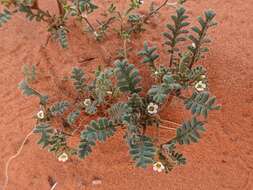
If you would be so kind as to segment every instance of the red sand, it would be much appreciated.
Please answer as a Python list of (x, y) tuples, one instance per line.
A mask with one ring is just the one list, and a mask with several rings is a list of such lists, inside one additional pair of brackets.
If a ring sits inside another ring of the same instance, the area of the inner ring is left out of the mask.
[[(12, 162), (9, 173), (10, 179), (7, 190), (35, 190), (39, 189), (46, 190), (51, 189), (48, 180), (49, 176), (59, 182), (55, 190), (80, 190), (84, 189), (117, 190), (241, 190), (253, 190), (253, 114), (253, 56), (252, 52), (253, 46), (253, 9), (252, 0), (237, 1), (225, 0), (190, 0), (186, 5), (191, 16), (195, 17), (208, 8), (214, 9), (217, 13), (217, 19), (219, 26), (211, 32), (214, 42), (211, 47), (211, 51), (205, 63), (209, 70), (209, 79), (211, 91), (217, 96), (219, 101), (223, 106), (223, 110), (211, 114), (209, 118), (208, 129), (199, 144), (181, 147), (188, 159), (188, 164), (184, 167), (178, 167), (167, 175), (154, 173), (151, 168), (144, 170), (135, 168), (128, 154), (128, 150), (122, 138), (122, 131), (113, 137), (105, 144), (98, 145), (90, 157), (83, 161), (74, 158), (65, 164), (59, 163), (53, 155), (42, 149), (36, 144), (39, 136), (33, 135), (26, 144), (20, 156)], [(113, 53), (120, 43), (113, 35), (102, 45), (94, 45), (94, 41), (80, 34), (80, 29), (70, 21), (69, 25), (71, 29), (70, 48), (66, 50), (58, 49), (58, 44), (50, 42), (47, 48), (47, 58), (41, 53), (40, 48), (47, 38), (46, 26), (36, 23), (30, 24), (23, 16), (19, 15), (13, 19), (0, 30), (0, 108), (0, 126), (1, 130), (0, 137), (1, 141), (0, 148), (0, 181), (2, 186), (4, 179), (4, 166), (8, 158), (15, 153), (26, 135), (34, 127), (35, 121), (32, 117), (38, 110), (38, 100), (34, 98), (29, 99), (22, 96), (16, 86), (23, 78), (21, 70), (23, 64), (36, 64), (40, 73), (37, 88), (54, 96), (54, 99), (63, 98), (60, 93), (52, 89), (54, 84), (48, 70), (57, 71), (57, 77), (68, 76), (72, 66), (81, 66), (86, 72), (91, 73), (97, 65), (114, 58)], [(147, 28), (150, 32), (145, 33), (141, 38), (136, 38), (134, 48), (139, 50), (142, 46), (144, 39), (157, 44), (161, 44), (163, 39), (161, 34), (165, 29), (165, 24), (168, 20), (171, 10), (163, 9), (162, 16), (152, 21), (160, 23)], [(161, 113), (163, 117), (179, 122), (182, 117), (179, 108), (177, 112), (173, 111), (174, 101), (166, 112)], [(91, 62), (81, 64), (80, 60), (92, 57), (97, 58)], [(166, 55), (159, 45), (162, 56), (161, 61), (166, 61)], [(92, 185), (93, 179), (100, 179), (102, 183), (97, 185)], [(43, 5), (52, 7), (49, 0), (44, 0)], [(136, 55), (131, 55), (131, 60), (137, 64)], [(117, 0), (118, 4), (125, 6), (126, 2)], [(141, 75), (148, 77), (148, 72)], [(170, 136), (163, 132), (163, 137)], [(109, 52), (104, 51), (105, 46)]]

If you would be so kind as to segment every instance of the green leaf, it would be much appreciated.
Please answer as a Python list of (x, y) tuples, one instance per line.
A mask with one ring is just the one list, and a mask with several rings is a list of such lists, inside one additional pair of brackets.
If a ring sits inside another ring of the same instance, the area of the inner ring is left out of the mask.
[(83, 138), (80, 142), (78, 152), (79, 157), (82, 159), (83, 159), (89, 155), (92, 151), (92, 146), (95, 146), (95, 142), (93, 141), (87, 141), (84, 139)]
[(29, 87), (28, 83), (24, 80), (20, 82), (18, 86), (21, 91), (22, 91), (23, 95), (30, 96), (36, 96), (40, 98), (40, 104), (46, 105), (44, 104), (46, 104), (48, 100), (48, 96), (44, 96), (39, 93), (30, 87)]
[(113, 72), (112, 73), (111, 69), (109, 69), (102, 72), (103, 71), (98, 71), (96, 78), (94, 82), (94, 94), (95, 98), (99, 105), (100, 104), (105, 102), (106, 95), (107, 97), (108, 95), (107, 91), (111, 91), (112, 87), (112, 82), (110, 78), (112, 76)]
[(177, 141), (173, 140), (168, 143), (162, 146), (164, 148), (168, 151), (165, 152), (167, 152), (169, 157), (174, 161), (178, 164), (176, 165), (185, 165), (186, 163), (186, 159), (183, 155), (183, 154), (178, 152), (176, 149), (176, 142)]
[(158, 49), (155, 47), (149, 47), (147, 42), (145, 40), (144, 45), (144, 50), (141, 51), (137, 54), (140, 56), (144, 58), (145, 59), (141, 62), (144, 63), (148, 63), (151, 68), (154, 69), (155, 69), (155, 60), (159, 58), (159, 55), (154, 52)]
[(128, 144), (129, 146), (129, 151), (132, 158), (136, 163), (136, 166), (139, 167), (146, 168), (148, 164), (150, 164), (154, 162), (154, 157), (156, 153), (156, 147), (155, 147), (151, 138), (146, 136), (140, 136), (139, 141), (134, 143), (131, 143), (130, 140)]
[(56, 103), (52, 106), (51, 105), (50, 111), (53, 116), (55, 116), (63, 114), (65, 110), (66, 111), (67, 110), (70, 104), (68, 103), (70, 102), (68, 102), (64, 100), (65, 101), (60, 101)]
[(186, 10), (182, 7), (181, 7), (176, 10), (176, 15), (171, 16), (172, 19), (174, 23), (173, 24), (167, 24), (167, 27), (169, 31), (164, 33), (164, 36), (167, 40), (165, 42), (166, 45), (170, 46), (169, 52), (173, 54), (174, 54), (175, 51), (178, 51), (178, 47), (177, 49), (176, 47), (178, 43), (186, 40), (186, 38), (181, 34), (185, 34), (189, 32), (183, 28), (189, 25), (189, 23), (185, 21), (185, 20), (189, 17), (185, 15)]
[(61, 133), (55, 133), (55, 134), (51, 136), (50, 140), (50, 144), (48, 148), (48, 151), (51, 152), (55, 152), (56, 154), (66, 147), (67, 147), (67, 140), (65, 134)]
[(193, 64), (205, 56), (201, 55), (206, 52), (208, 52), (208, 48), (207, 47), (203, 47), (205, 43), (210, 43), (211, 41), (207, 36), (208, 29), (216, 24), (213, 20), (215, 16), (215, 14), (213, 11), (209, 10), (204, 13), (205, 15), (205, 17), (198, 17), (199, 27), (197, 26), (192, 27), (192, 29), (195, 33), (195, 35), (189, 35), (189, 39), (194, 43), (195, 47), (191, 46), (188, 46), (188, 48), (192, 54), (192, 58), (190, 63), (189, 68), (192, 68)]
[(77, 110), (76, 110), (72, 112), (67, 116), (67, 120), (68, 124), (73, 125), (76, 121), (80, 115), (81, 113), (79, 109)]
[(82, 158), (86, 157), (87, 156), (92, 152), (91, 147), (95, 145), (96, 143), (96, 141), (104, 142), (116, 132), (116, 130), (113, 124), (113, 122), (105, 118), (99, 118), (99, 120), (97, 121), (93, 120), (91, 121), (86, 129), (82, 131), (81, 136), (81, 142), (79, 146), (79, 157)]
[(75, 67), (72, 70), (72, 74), (71, 78), (74, 82), (74, 85), (77, 91), (79, 92), (83, 92), (87, 90), (87, 85), (85, 84), (85, 80), (84, 71), (83, 73), (82, 69)]
[(190, 98), (184, 101), (186, 102), (184, 103), (187, 110), (191, 110), (192, 114), (196, 115), (194, 116), (203, 115), (206, 119), (208, 116), (209, 111), (213, 110), (217, 110), (221, 108), (220, 107), (219, 105), (215, 105), (216, 97), (210, 97), (209, 93), (207, 92), (199, 92), (201, 93), (194, 92)]
[(181, 89), (183, 87), (180, 84), (175, 81), (171, 73), (167, 73), (163, 78), (163, 83), (162, 83), (158, 85), (153, 85), (149, 91), (148, 92), (149, 96), (153, 97), (152, 98), (155, 102), (160, 104), (164, 102), (166, 98), (171, 92)]
[(199, 141), (200, 137), (200, 132), (205, 132), (204, 123), (200, 121), (198, 121), (194, 116), (191, 121), (186, 121), (188, 122), (183, 123), (181, 127), (177, 129), (176, 134), (176, 139), (179, 144), (189, 144), (193, 142), (193, 143), (197, 143)]
[(117, 103), (113, 105), (112, 105), (110, 109), (108, 111), (110, 117), (114, 124), (122, 124), (123, 122), (124, 115), (129, 112), (129, 108), (127, 104), (125, 103)]
[(97, 111), (97, 106), (96, 108), (97, 104), (97, 101), (93, 101), (92, 103), (85, 107), (85, 112), (90, 115), (94, 115)]
[(82, 12), (87, 12), (85, 13), (89, 14), (95, 11), (98, 7), (98, 6), (94, 4), (92, 0), (74, 0), (74, 3), (77, 5), (79, 5), (79, 10)]
[(0, 27), (4, 26), (2, 25), (8, 22), (11, 18), (11, 14), (9, 10), (5, 9), (4, 9), (2, 13), (0, 13)]
[(109, 120), (105, 118), (100, 118), (98, 121), (92, 120), (87, 128), (83, 131), (82, 135), (82, 139), (83, 138), (89, 141), (98, 141), (96, 140), (103, 142), (108, 138), (114, 134), (116, 130), (112, 122), (112, 121)]
[(68, 39), (67, 34), (68, 32), (66, 28), (62, 26), (57, 30), (57, 38), (59, 41), (62, 48), (67, 48), (68, 46)]
[(121, 92), (139, 93), (141, 90), (141, 88), (137, 86), (138, 84), (141, 80), (141, 78), (138, 71), (134, 66), (135, 65), (130, 64), (125, 60), (119, 61), (121, 60), (119, 60), (115, 62), (116, 67), (115, 70), (117, 77), (118, 84), (117, 82), (117, 84)]
[(38, 140), (38, 144), (39, 144), (44, 148), (50, 144), (50, 139), (53, 134), (53, 130), (50, 126), (49, 124), (45, 123), (40, 123), (35, 127), (34, 132), (34, 133), (38, 133), (41, 134), (41, 137), (39, 141)]
[(23, 72), (25, 79), (27, 82), (31, 82), (35, 80), (36, 78), (36, 70), (35, 65), (32, 65), (30, 66), (26, 64), (23, 66)]

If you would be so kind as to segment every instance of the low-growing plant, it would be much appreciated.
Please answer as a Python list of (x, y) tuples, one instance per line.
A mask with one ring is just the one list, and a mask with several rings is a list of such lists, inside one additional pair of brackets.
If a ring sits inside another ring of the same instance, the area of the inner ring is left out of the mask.
[(140, 33), (145, 31), (144, 25), (146, 25), (149, 19), (159, 12), (159, 10), (167, 5), (183, 4), (186, 0), (179, 0), (175, 3), (169, 3), (169, 0), (165, 0), (160, 6), (156, 7), (154, 3), (151, 4), (149, 12), (145, 15), (141, 14), (137, 10), (141, 7), (144, 2), (143, 0), (131, 0), (126, 11), (120, 11), (113, 3), (108, 6), (107, 10), (102, 12), (101, 14), (104, 18), (97, 18), (95, 23), (90, 22), (90, 16), (100, 8), (91, 0), (56, 0), (58, 7), (58, 13), (52, 13), (47, 10), (44, 10), (40, 8), (39, 0), (0, 0), (0, 5), (4, 6), (3, 10), (0, 14), (0, 27), (9, 21), (15, 14), (20, 13), (25, 14), (26, 18), (31, 21), (44, 22), (48, 24), (48, 31), (50, 34), (47, 44), (50, 38), (51, 39), (58, 41), (63, 49), (68, 47), (68, 34), (70, 30), (68, 26), (68, 19), (73, 18), (79, 22), (84, 26), (84, 31), (90, 32), (94, 36), (96, 40), (100, 41), (104, 39), (110, 28), (115, 31), (123, 42), (122, 48), (119, 49), (118, 54), (119, 58), (127, 58), (127, 51), (132, 48), (127, 48), (127, 44), (131, 39), (132, 33)]
[[(146, 167), (151, 163), (155, 171), (170, 171), (177, 165), (182, 165), (186, 164), (186, 157), (176, 148), (181, 145), (197, 143), (206, 129), (205, 125), (210, 111), (221, 109), (216, 103), (216, 98), (209, 93), (207, 72), (203, 65), (196, 65), (208, 50), (206, 44), (210, 42), (207, 34), (208, 30), (216, 24), (214, 20), (215, 14), (212, 10), (206, 11), (202, 17), (198, 17), (199, 26), (193, 26), (190, 32), (187, 13), (184, 7), (180, 6), (176, 11), (175, 15), (171, 16), (173, 22), (167, 25), (167, 30), (164, 35), (169, 57), (168, 62), (161, 64), (157, 48), (145, 42), (144, 47), (138, 54), (142, 60), (139, 64), (146, 64), (150, 69), (151, 75), (155, 82), (149, 86), (149, 90), (143, 90), (141, 73), (127, 58), (116, 60), (112, 68), (98, 68), (94, 74), (94, 80), (88, 82), (85, 72), (80, 68), (74, 67), (71, 72), (71, 79), (76, 90), (76, 97), (72, 99), (61, 100), (54, 102), (46, 95), (37, 91), (32, 86), (30, 81), (35, 79), (34, 71), (30, 72), (27, 66), (25, 72), (27, 77), (18, 85), (25, 96), (37, 96), (40, 100), (40, 109), (37, 114), (37, 124), (33, 132), (41, 134), (38, 144), (55, 154), (60, 161), (66, 161), (71, 156), (77, 156), (83, 159), (90, 155), (97, 142), (104, 142), (116, 133), (120, 128), (125, 130), (124, 138), (129, 148), (129, 152), (138, 167)], [(192, 117), (179, 124), (162, 119), (160, 114), (173, 97), (181, 100), (185, 109), (190, 111)], [(74, 1), (79, 8), (76, 14), (82, 19), (87, 19), (83, 12), (89, 14), (98, 7), (89, 1)], [(147, 133), (151, 127), (158, 131), (161, 127), (172, 131), (174, 137), (162, 142), (159, 135), (152, 136)], [(77, 147), (73, 147), (68, 144), (68, 139), (80, 133), (80, 142)], [(142, 30), (138, 23), (137, 15), (131, 15), (131, 30)], [(141, 1), (132, 0), (130, 8), (125, 15), (127, 15), (134, 9), (139, 6)], [(72, 11), (72, 7), (62, 7), (64, 14), (70, 13), (66, 9)], [(108, 12), (114, 12), (116, 8), (112, 4)], [(122, 35), (126, 30), (122, 25), (123, 29), (117, 32)], [(169, 128), (167, 124), (175, 124), (176, 128)], [(182, 44), (191, 44), (186, 48), (182, 48)], [(91, 120), (83, 126), (82, 121)], [(151, 16), (157, 12), (151, 11)], [(39, 18), (48, 18), (41, 15)], [(104, 26), (104, 30), (108, 27)]]

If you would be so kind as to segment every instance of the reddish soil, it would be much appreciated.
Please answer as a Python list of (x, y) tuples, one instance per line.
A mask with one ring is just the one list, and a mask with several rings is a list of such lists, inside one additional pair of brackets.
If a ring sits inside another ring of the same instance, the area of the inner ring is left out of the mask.
[[(84, 189), (117, 190), (217, 190), (253, 190), (253, 184), (253, 84), (253, 51), (253, 10), (252, 0), (237, 1), (225, 0), (190, 0), (186, 5), (189, 11), (190, 16), (196, 17), (205, 9), (210, 8), (216, 10), (219, 26), (210, 33), (214, 40), (208, 58), (203, 62), (209, 69), (209, 81), (211, 90), (217, 97), (223, 107), (221, 111), (212, 113), (209, 118), (208, 129), (200, 143), (182, 147), (182, 150), (188, 159), (188, 164), (184, 167), (178, 167), (169, 174), (154, 173), (151, 168), (144, 170), (135, 168), (128, 153), (128, 149), (123, 140), (121, 131), (106, 143), (97, 145), (90, 157), (83, 161), (74, 158), (66, 163), (59, 163), (53, 155), (42, 149), (36, 144), (38, 136), (34, 135), (30, 137), (19, 157), (14, 160), (10, 166), (8, 190), (49, 190), (50, 186), (48, 181), (50, 177), (58, 181), (57, 190), (80, 190)], [(55, 89), (55, 85), (52, 81), (52, 74), (48, 71), (54, 71), (58, 77), (56, 82), (66, 86), (60, 79), (64, 76), (68, 76), (72, 66), (81, 66), (89, 75), (100, 64), (111, 63), (115, 57), (113, 53), (121, 44), (114, 35), (109, 35), (105, 43), (96, 45), (92, 39), (80, 33), (79, 27), (70, 20), (69, 24), (71, 29), (70, 48), (63, 51), (56, 43), (50, 42), (43, 54), (41, 50), (41, 44), (45, 43), (47, 36), (46, 25), (37, 23), (29, 23), (22, 15), (18, 15), (7, 24), (0, 29), (0, 108), (0, 137), (1, 141), (0, 148), (0, 186), (4, 181), (4, 167), (8, 158), (16, 152), (24, 138), (32, 130), (36, 120), (32, 117), (38, 110), (38, 100), (34, 98), (27, 98), (21, 95), (16, 85), (23, 79), (21, 69), (23, 64), (37, 64), (40, 80), (36, 86), (40, 91), (49, 93), (53, 100), (64, 97), (61, 92)], [(160, 17), (152, 19), (153, 23), (141, 37), (135, 37), (133, 47), (137, 50), (141, 49), (144, 39), (157, 44), (162, 55), (160, 61), (165, 63), (168, 58), (162, 48), (163, 38), (161, 34), (165, 29), (165, 25), (172, 10), (164, 8)], [(175, 121), (181, 122), (183, 115), (178, 107), (178, 102), (173, 101), (170, 107), (162, 113), (162, 117)], [(52, 2), (45, 0), (43, 6), (53, 8)], [(149, 77), (149, 73), (139, 66), (145, 79)], [(134, 64), (139, 60), (132, 53), (130, 59)], [(93, 179), (100, 179), (102, 184), (92, 185)], [(95, 57), (94, 61), (79, 63), (84, 59)], [(123, 7), (127, 5), (124, 1), (116, 1)], [(172, 134), (161, 133), (165, 139)], [(144, 85), (149, 85), (147, 79)], [(146, 5), (151, 1), (145, 1)]]

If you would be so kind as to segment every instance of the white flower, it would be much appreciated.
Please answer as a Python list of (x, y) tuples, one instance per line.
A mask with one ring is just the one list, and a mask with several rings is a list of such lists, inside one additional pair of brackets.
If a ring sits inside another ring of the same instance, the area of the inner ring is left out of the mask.
[(84, 106), (89, 106), (91, 103), (91, 99), (85, 99), (83, 102)]
[(107, 91), (107, 94), (111, 95), (112, 93), (112, 91)]
[(144, 4), (144, 0), (139, 0), (140, 5), (141, 4)]
[(157, 162), (153, 164), (153, 170), (158, 172), (162, 172), (165, 168), (163, 164), (161, 162)]
[(150, 102), (147, 108), (147, 110), (149, 114), (156, 114), (158, 111), (158, 105), (151, 102), (151, 104)]
[(63, 153), (58, 157), (58, 161), (62, 162), (66, 162), (68, 160), (68, 156), (65, 152)]
[(40, 119), (44, 119), (45, 116), (43, 111), (41, 109), (37, 114), (37, 118)]
[(94, 32), (94, 36), (97, 37), (99, 36), (97, 32), (95, 30)]
[(204, 83), (202, 82), (204, 81), (198, 81), (200, 82), (196, 83), (195, 88), (197, 91), (204, 91), (206, 89), (207, 85)]
[(154, 74), (157, 75), (160, 73), (157, 71), (156, 70)]
[(205, 79), (207, 77), (205, 75), (201, 75), (200, 77), (201, 79)]
[(196, 48), (196, 44), (194, 43), (192, 43), (192, 47), (195, 49)]

